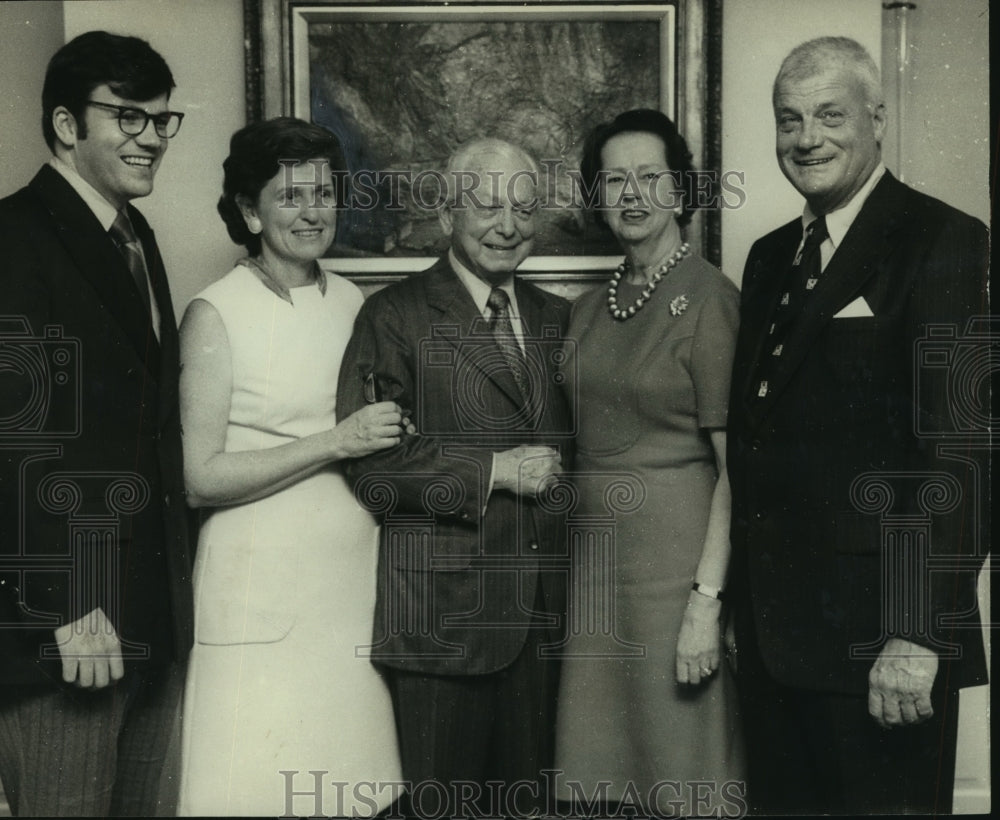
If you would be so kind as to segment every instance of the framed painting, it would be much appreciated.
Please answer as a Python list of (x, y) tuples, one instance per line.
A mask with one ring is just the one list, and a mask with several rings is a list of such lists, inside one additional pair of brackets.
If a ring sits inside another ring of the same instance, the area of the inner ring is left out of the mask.
[[(389, 279), (429, 266), (447, 247), (436, 213), (447, 156), (465, 140), (491, 135), (524, 145), (540, 162), (538, 230), (533, 254), (520, 268), (533, 278), (552, 281), (601, 278), (621, 260), (613, 239), (589, 220), (576, 179), (585, 138), (593, 127), (632, 107), (658, 108), (676, 121), (694, 153), (695, 167), (710, 174), (719, 170), (720, 0), (617, 4), (540, 2), (523, 4), (299, 2), (295, 0), (246, 0), (247, 107), (249, 120), (290, 114), (333, 130), (343, 145), (352, 194), (324, 266), (349, 276)], [(718, 209), (698, 210), (686, 236), (694, 249), (718, 264), (720, 252)]]

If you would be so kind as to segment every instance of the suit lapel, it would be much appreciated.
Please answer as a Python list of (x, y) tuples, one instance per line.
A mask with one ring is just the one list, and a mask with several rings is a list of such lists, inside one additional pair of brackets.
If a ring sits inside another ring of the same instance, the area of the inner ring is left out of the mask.
[[(158, 369), (153, 373), (176, 372), (179, 355), (179, 348), (176, 330), (176, 322), (165, 268), (152, 230), (141, 215), (134, 209), (130, 207), (133, 224), (143, 246), (150, 282), (160, 319), (160, 338), (157, 342), (155, 334), (150, 331), (149, 337), (150, 352), (149, 365)], [(173, 400), (166, 391), (161, 398), (166, 404)]]
[(102, 304), (134, 348), (139, 358), (154, 374), (158, 369), (159, 352), (149, 316), (141, 300), (124, 259), (91, 210), (58, 172), (44, 165), (29, 186), (53, 219), (57, 236), (75, 263), (75, 269), (92, 287)]
[(543, 327), (550, 325), (558, 326), (559, 318), (555, 313), (548, 310), (547, 303), (542, 299), (528, 286), (516, 277), (515, 282), (515, 289), (522, 326), (526, 338), (541, 339)]
[[(464, 356), (467, 363), (476, 369), (519, 409), (524, 403), (521, 393), (508, 367), (496, 367), (497, 362), (501, 361), (499, 349), (486, 323), (468, 291), (444, 257), (428, 270), (427, 297), (429, 306), (441, 314), (441, 319), (431, 328), (435, 338), (446, 340), (455, 346), (459, 356)], [(497, 356), (468, 355), (477, 347), (476, 341), (497, 350)], [(456, 327), (460, 328), (458, 333), (449, 332)]]
[[(879, 271), (892, 248), (889, 238), (894, 229), (899, 208), (899, 191), (902, 187), (887, 171), (869, 196), (828, 264), (816, 289), (806, 301), (801, 314), (791, 328), (783, 346), (783, 354), (775, 365), (766, 396), (757, 399), (754, 384), (749, 385), (750, 392), (746, 393), (750, 413), (758, 418), (766, 414), (785, 388), (835, 314), (859, 294), (866, 283)], [(763, 324), (755, 352), (756, 356), (764, 355), (763, 342), (768, 324)], [(781, 286), (779, 277), (777, 286), (768, 289), (772, 311)], [(799, 238), (790, 249), (793, 255)]]
[(561, 350), (563, 342), (560, 325), (560, 316), (538, 292), (519, 279), (515, 279), (515, 287), (522, 326), (526, 342), (525, 350), (532, 387), (527, 403), (532, 424), (536, 429), (548, 429), (554, 427), (554, 402), (551, 392), (555, 384), (555, 371), (558, 366), (552, 357), (556, 350)]

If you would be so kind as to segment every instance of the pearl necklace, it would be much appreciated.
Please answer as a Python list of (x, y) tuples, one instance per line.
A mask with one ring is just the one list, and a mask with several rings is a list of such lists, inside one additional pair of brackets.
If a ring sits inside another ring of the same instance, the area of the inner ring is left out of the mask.
[(636, 300), (634, 304), (622, 309), (618, 307), (617, 296), (618, 286), (627, 269), (627, 259), (620, 264), (613, 275), (609, 285), (607, 302), (609, 311), (614, 318), (621, 321), (627, 320), (636, 314), (651, 297), (660, 281), (684, 258), (689, 254), (689, 244), (685, 242), (658, 270)]

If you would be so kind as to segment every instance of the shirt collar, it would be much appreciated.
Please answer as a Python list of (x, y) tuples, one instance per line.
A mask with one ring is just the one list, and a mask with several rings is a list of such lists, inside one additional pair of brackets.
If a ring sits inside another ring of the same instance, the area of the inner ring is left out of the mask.
[[(294, 306), (290, 289), (273, 276), (262, 260), (251, 257), (245, 257), (237, 261), (236, 265), (245, 267), (252, 271), (266, 288), (283, 300)], [(325, 275), (317, 262), (313, 262), (313, 271), (316, 283), (321, 295), (325, 296), (327, 288), (327, 280)]]
[(60, 158), (54, 156), (49, 159), (49, 165), (55, 170), (61, 174), (92, 211), (99, 221), (105, 231), (109, 231), (117, 216), (118, 210), (77, 172), (72, 166)]
[[(827, 214), (825, 218), (828, 235), (835, 249), (839, 246), (864, 204), (867, 198), (884, 173), (886, 168), (880, 161), (860, 190), (843, 206)], [(817, 218), (806, 203), (802, 218), (803, 230)]]
[[(484, 281), (475, 275), (457, 259), (453, 249), (449, 249), (448, 258), (453, 270), (471, 295), (476, 306), (484, 318), (490, 318), (491, 311), (487, 303), (491, 292), (494, 286)], [(512, 315), (518, 315), (517, 304), (514, 285), (514, 273), (509, 278), (497, 286), (506, 292), (509, 298)]]

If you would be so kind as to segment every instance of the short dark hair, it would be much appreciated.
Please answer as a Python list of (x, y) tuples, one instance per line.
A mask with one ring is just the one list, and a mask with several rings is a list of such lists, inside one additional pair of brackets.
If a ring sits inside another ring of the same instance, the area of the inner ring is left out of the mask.
[[(633, 109), (620, 114), (612, 121), (598, 125), (589, 135), (585, 143), (581, 165), (581, 179), (586, 191), (597, 193), (600, 184), (602, 167), (601, 152), (608, 141), (619, 134), (633, 132), (650, 133), (660, 138), (665, 147), (665, 157), (670, 170), (677, 176), (677, 183), (682, 193), (682, 212), (676, 219), (678, 226), (683, 227), (690, 223), (692, 216), (691, 210), (693, 189), (696, 185), (692, 155), (685, 140), (669, 117), (655, 109)], [(601, 225), (606, 225), (600, 208), (592, 208), (594, 219)]]
[(326, 159), (330, 164), (338, 206), (344, 203), (343, 179), (346, 166), (340, 144), (336, 136), (323, 127), (290, 117), (278, 117), (248, 125), (234, 133), (230, 141), (230, 152), (223, 164), (224, 173), (223, 192), (217, 207), (230, 236), (235, 243), (245, 246), (252, 256), (261, 252), (261, 236), (250, 232), (240, 210), (237, 197), (241, 196), (256, 203), (263, 188), (281, 169), (280, 161), (289, 160), (302, 162), (318, 158)]
[(56, 138), (51, 118), (56, 107), (64, 106), (77, 120), (77, 133), (80, 138), (86, 138), (85, 107), (95, 87), (107, 84), (116, 95), (128, 100), (145, 101), (171, 92), (176, 85), (166, 61), (145, 41), (136, 37), (117, 35), (102, 31), (90, 31), (76, 37), (58, 50), (48, 64), (42, 92), (42, 126), (44, 138), (50, 149), (54, 151)]

